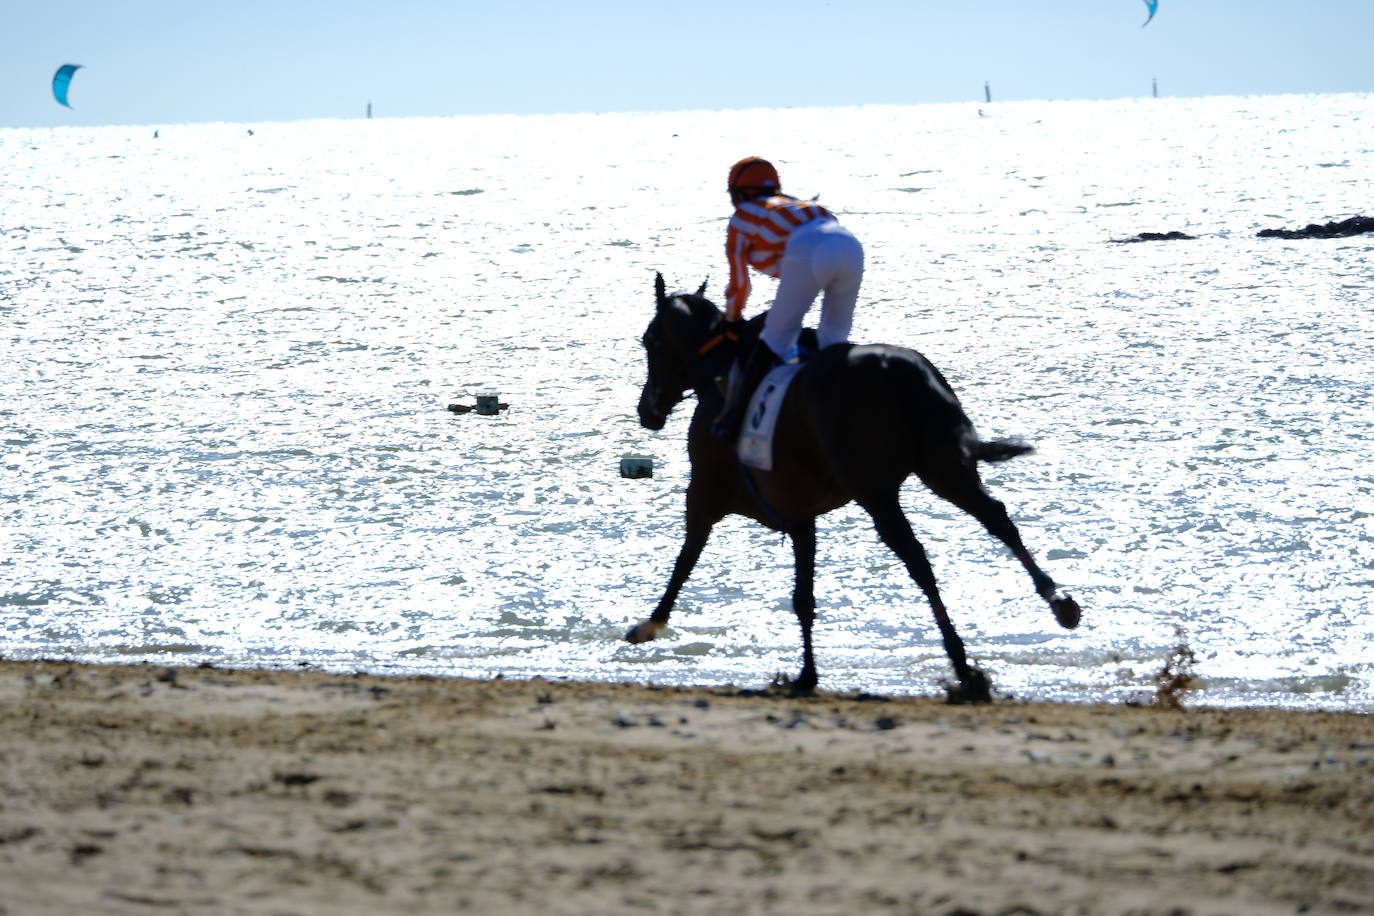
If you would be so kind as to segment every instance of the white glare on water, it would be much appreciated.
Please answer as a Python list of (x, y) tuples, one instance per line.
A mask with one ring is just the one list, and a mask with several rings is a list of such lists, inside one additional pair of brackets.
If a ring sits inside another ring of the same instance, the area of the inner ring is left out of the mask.
[[(1033, 550), (1085, 608), (1082, 628), (1062, 632), (1015, 562), (973, 522), (911, 483), (903, 499), (970, 650), (1002, 689), (1030, 698), (1120, 699), (1146, 695), (1174, 645), (1191, 646), (1203, 702), (1374, 709), (1374, 553), (1372, 236), (1306, 242), (1255, 238), (1256, 231), (1368, 214), (1374, 178), (1374, 98), (1365, 95), (1109, 102), (961, 106), (310, 123), (129, 128), (0, 131), (3, 502), (0, 613), (5, 655), (261, 664), (473, 675), (510, 674), (756, 685), (799, 664), (787, 543), (739, 518), (718, 528), (661, 641), (631, 648), (619, 637), (657, 601), (680, 542), (688, 400), (659, 435), (641, 430), (634, 415), (655, 269), (678, 288), (723, 287), (724, 171), (744, 154), (772, 156), (794, 194), (818, 193), (865, 242), (869, 263), (854, 338), (917, 346), (947, 372), (985, 436), (1024, 435), (1039, 453), (985, 471)], [(924, 600), (852, 506), (820, 523), (818, 661), (826, 688), (933, 693), (949, 669)], [(449, 414), (444, 406), (492, 389), (511, 407), (496, 418)], [(621, 456), (653, 455), (653, 479), (620, 479)], [(1108, 240), (1173, 229), (1197, 240), (1117, 245)]]

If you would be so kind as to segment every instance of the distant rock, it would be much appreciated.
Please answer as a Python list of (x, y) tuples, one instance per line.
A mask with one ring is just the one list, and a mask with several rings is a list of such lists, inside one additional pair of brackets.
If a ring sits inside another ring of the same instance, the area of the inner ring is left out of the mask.
[(1343, 221), (1331, 222), (1322, 225), (1312, 224), (1301, 230), (1277, 229), (1267, 229), (1259, 232), (1257, 237), (1272, 237), (1290, 239), (1325, 238), (1343, 238), (1368, 233), (1374, 233), (1374, 217), (1356, 216)]
[(1151, 241), (1186, 240), (1192, 240), (1196, 237), (1177, 231), (1172, 231), (1165, 233), (1147, 232), (1141, 233), (1134, 237), (1122, 239), (1114, 239), (1110, 242), (1121, 244)]

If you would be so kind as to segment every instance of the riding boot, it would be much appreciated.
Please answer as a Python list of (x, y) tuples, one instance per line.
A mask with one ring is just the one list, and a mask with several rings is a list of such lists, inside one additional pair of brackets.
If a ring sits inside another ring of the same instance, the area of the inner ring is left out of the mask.
[(711, 431), (716, 438), (732, 441), (736, 439), (742, 425), (751, 394), (778, 362), (778, 358), (767, 344), (760, 340), (754, 346), (736, 379), (727, 392), (725, 404), (713, 422)]

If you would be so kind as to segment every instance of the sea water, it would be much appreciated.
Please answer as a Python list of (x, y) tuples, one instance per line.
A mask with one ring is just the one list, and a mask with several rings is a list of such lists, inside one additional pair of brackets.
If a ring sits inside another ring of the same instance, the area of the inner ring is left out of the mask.
[[(675, 288), (724, 287), (725, 170), (745, 154), (772, 157), (793, 194), (820, 196), (865, 243), (868, 266), (853, 338), (918, 347), (947, 373), (984, 437), (1022, 435), (1039, 451), (984, 472), (1041, 562), (1083, 605), (1083, 626), (1061, 631), (1017, 563), (970, 519), (909, 482), (902, 501), (930, 555), (956, 626), (999, 688), (1022, 698), (1119, 701), (1145, 697), (1178, 645), (1192, 650), (1198, 703), (1374, 710), (1374, 296), (1374, 237), (1286, 241), (1255, 234), (1374, 211), (1374, 95), (1339, 95), (700, 112), (127, 127), (0, 131), (0, 509), (0, 652), (6, 656), (468, 675), (536, 676), (755, 686), (798, 667), (799, 633), (790, 611), (791, 551), (782, 536), (736, 517), (719, 526), (660, 641), (631, 647), (620, 637), (658, 601), (681, 540), (688, 399), (659, 434), (640, 429), (635, 416), (656, 270)], [(926, 603), (852, 505), (819, 523), (817, 658), (825, 688), (935, 694), (949, 669)], [(510, 406), (494, 417), (446, 410), (490, 390)], [(621, 479), (621, 458), (652, 457), (653, 478)], [(1118, 244), (1111, 240), (1181, 230), (1196, 240)], [(768, 303), (773, 282), (760, 279), (749, 311)]]

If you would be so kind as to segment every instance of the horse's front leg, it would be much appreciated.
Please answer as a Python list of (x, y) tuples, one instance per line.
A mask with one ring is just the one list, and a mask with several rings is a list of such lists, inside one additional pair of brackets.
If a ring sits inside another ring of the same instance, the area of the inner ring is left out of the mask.
[(816, 547), (815, 520), (811, 519), (793, 528), (790, 532), (794, 553), (794, 578), (793, 607), (801, 627), (803, 651), (803, 665), (798, 677), (787, 685), (793, 696), (804, 696), (813, 694), (818, 683), (818, 677), (813, 654), (812, 630), (815, 618), (814, 580)]
[(626, 634), (625, 639), (633, 645), (653, 640), (667, 624), (673, 607), (682, 586), (688, 578), (708, 540), (714, 524), (702, 513), (689, 510), (686, 527), (686, 537), (678, 556), (668, 585), (657, 606), (649, 618), (633, 626)]

